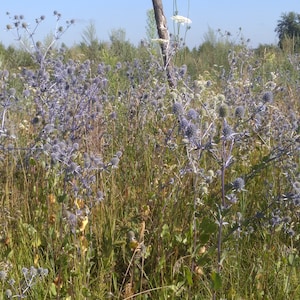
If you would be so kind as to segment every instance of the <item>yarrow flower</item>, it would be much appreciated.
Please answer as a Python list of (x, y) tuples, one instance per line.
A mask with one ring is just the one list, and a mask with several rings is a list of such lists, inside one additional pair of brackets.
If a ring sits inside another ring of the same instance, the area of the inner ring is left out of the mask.
[(175, 15), (170, 18), (175, 22), (183, 25), (187, 24), (191, 24), (193, 22), (188, 18), (183, 16), (177, 15)]
[(162, 43), (168, 43), (169, 41), (170, 40), (159, 38), (155, 39), (151, 39), (152, 42), (156, 42), (164, 44)]

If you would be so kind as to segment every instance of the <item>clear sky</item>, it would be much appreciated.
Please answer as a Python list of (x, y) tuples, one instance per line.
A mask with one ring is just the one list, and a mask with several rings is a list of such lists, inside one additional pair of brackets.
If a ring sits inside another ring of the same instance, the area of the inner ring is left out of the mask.
[[(38, 30), (37, 39), (42, 39), (54, 29), (56, 23), (52, 12), (56, 10), (62, 14), (62, 26), (66, 19), (75, 19), (75, 25), (71, 27), (61, 40), (69, 46), (82, 41), (82, 34), (92, 20), (95, 24), (99, 41), (108, 41), (112, 30), (125, 29), (126, 37), (131, 43), (137, 45), (141, 39), (146, 38), (146, 11), (152, 8), (152, 0), (83, 0), (79, 1), (57, 0), (46, 1), (40, 0), (10, 0), (2, 1), (0, 9), (0, 41), (5, 45), (15, 43), (12, 34), (6, 31), (6, 24), (11, 23), (5, 12), (10, 12), (11, 15), (24, 15), (26, 22), (34, 26), (35, 20), (43, 14), (46, 18)], [(199, 46), (204, 40), (204, 35), (208, 32), (208, 28), (215, 30), (219, 29), (223, 32), (228, 31), (235, 37), (241, 26), (244, 39), (250, 39), (250, 45), (254, 47), (260, 44), (277, 44), (277, 38), (274, 30), (282, 14), (292, 11), (300, 14), (300, 0), (294, 0), (178, 0), (162, 0), (170, 33), (175, 32), (171, 18), (174, 13), (174, 3), (177, 3), (178, 14), (189, 18), (193, 21), (186, 37), (186, 42), (189, 47)], [(183, 35), (184, 26), (180, 31)]]

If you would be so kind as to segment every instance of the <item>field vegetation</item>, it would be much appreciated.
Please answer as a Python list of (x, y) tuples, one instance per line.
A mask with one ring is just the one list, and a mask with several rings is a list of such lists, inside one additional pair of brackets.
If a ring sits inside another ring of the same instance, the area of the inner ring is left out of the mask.
[[(253, 50), (243, 38), (233, 38), (226, 34), (209, 32), (199, 49), (190, 49), (174, 38), (171, 46), (175, 87), (169, 88), (158, 45), (147, 40), (135, 47), (127, 40), (124, 30), (113, 31), (109, 42), (98, 42), (92, 23), (84, 33), (85, 41), (70, 48), (49, 42), (26, 41), (32, 45), (30, 49), (0, 46), (0, 173), (0, 223), (0, 299), (215, 299), (300, 299), (299, 271), (300, 227), (300, 115), (299, 54), (295, 52), (291, 40), (286, 40), (283, 49), (268, 44)], [(28, 30), (22, 16), (16, 16), (9, 30)], [(63, 34), (72, 24), (72, 20), (63, 28), (58, 27), (53, 39), (63, 42)]]

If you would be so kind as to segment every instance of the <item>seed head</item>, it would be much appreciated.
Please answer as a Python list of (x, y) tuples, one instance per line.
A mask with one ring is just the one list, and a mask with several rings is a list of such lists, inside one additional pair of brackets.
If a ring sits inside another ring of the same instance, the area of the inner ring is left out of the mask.
[(219, 117), (222, 118), (226, 118), (228, 115), (228, 107), (227, 105), (223, 103), (223, 104), (220, 105), (219, 110)]
[(1, 271), (0, 272), (0, 281), (4, 281), (5, 280), (7, 276), (7, 272), (3, 270)]
[(7, 299), (11, 299), (13, 294), (11, 290), (9, 289), (8, 288), (5, 292), (5, 295)]

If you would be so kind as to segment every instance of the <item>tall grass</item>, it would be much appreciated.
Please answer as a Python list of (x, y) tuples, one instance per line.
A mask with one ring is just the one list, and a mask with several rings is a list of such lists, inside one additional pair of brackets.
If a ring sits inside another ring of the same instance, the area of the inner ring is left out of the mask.
[(192, 79), (184, 66), (175, 67), (176, 89), (169, 90), (163, 70), (158, 59), (142, 49), (142, 59), (116, 62), (110, 57), (111, 64), (96, 61), (67, 59), (65, 52), (48, 53), (34, 69), (26, 68), (15, 74), (1, 70), (1, 201), (0, 298), (60, 299), (297, 299), (299, 295), (299, 208), (300, 202), (299, 135), (298, 56), (282, 55), (275, 52), (260, 59), (245, 44), (231, 47), (226, 58), (226, 66), (213, 67)]

